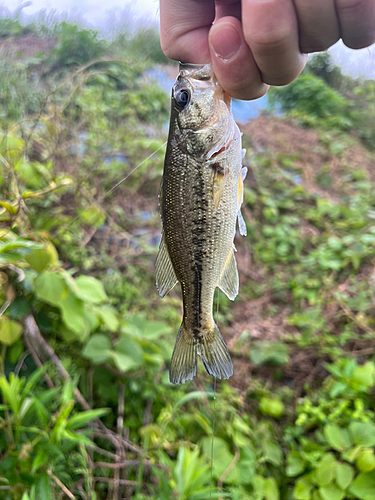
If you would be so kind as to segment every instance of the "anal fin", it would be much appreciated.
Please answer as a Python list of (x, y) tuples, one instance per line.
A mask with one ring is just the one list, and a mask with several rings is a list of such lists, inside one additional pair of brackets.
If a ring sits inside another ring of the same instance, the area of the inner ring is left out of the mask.
[(234, 247), (232, 246), (225, 263), (219, 280), (217, 286), (227, 295), (230, 300), (234, 300), (238, 293), (239, 285), (239, 279), (238, 275), (237, 266), (234, 254)]
[(178, 280), (175, 273), (165, 242), (165, 239), (163, 235), (160, 243), (158, 256), (157, 257), (155, 267), (156, 282), (156, 286), (161, 297), (163, 297), (177, 284)]

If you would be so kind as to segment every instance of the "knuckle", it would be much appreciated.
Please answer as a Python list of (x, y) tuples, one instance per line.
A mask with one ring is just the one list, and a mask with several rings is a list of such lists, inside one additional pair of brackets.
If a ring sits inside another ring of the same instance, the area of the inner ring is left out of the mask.
[(367, 9), (372, 2), (372, 0), (337, 0), (337, 7), (339, 11), (348, 15), (351, 14), (363, 11), (365, 9)]
[(291, 41), (291, 30), (281, 29), (280, 30), (264, 31), (256, 33), (257, 32), (245, 34), (245, 38), (247, 43), (252, 49), (261, 54), (275, 53), (276, 50), (281, 52), (287, 49)]

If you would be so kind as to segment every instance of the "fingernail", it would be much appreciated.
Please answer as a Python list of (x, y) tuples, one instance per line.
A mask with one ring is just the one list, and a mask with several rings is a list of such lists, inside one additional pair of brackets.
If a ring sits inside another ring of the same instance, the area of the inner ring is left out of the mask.
[(224, 60), (228, 60), (233, 58), (239, 50), (241, 46), (241, 39), (239, 34), (236, 28), (232, 24), (228, 23), (220, 23), (213, 26), (211, 30), (210, 38), (212, 47), (216, 55), (220, 58)]

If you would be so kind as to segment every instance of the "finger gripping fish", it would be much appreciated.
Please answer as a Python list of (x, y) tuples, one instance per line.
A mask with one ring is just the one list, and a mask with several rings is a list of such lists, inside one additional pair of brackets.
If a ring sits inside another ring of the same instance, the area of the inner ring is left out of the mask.
[(170, 366), (170, 381), (175, 384), (183, 383), (193, 378), (197, 372), (197, 356), (200, 355), (208, 373), (214, 377), (228, 379), (233, 373), (232, 362), (227, 348), (213, 319), (213, 297), (217, 286), (233, 301), (238, 293), (238, 274), (234, 253), (234, 240), (237, 218), (241, 235), (247, 232), (240, 210), (243, 198), (243, 181), (247, 170), (242, 168), (243, 151), (241, 145), (241, 135), (231, 112), (230, 98), (219, 85), (209, 65), (180, 64), (180, 71), (172, 91), (171, 120), (160, 195), (160, 204), (163, 232), (156, 264), (156, 284), (161, 298), (165, 295), (180, 281), (183, 300), (183, 318), (174, 349)]

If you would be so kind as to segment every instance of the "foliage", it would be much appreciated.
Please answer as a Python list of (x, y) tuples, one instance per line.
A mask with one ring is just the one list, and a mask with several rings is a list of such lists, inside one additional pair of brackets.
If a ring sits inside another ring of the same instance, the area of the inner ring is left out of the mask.
[[(44, 33), (58, 42), (50, 55), (8, 62), (1, 67), (0, 174), (0, 280), (1, 284), (0, 337), (0, 483), (4, 499), (58, 499), (67, 491), (81, 499), (113, 498), (201, 500), (212, 497), (236, 500), (368, 500), (374, 497), (375, 452), (373, 395), (375, 390), (373, 272), (375, 254), (374, 185), (371, 171), (350, 158), (353, 150), (357, 155), (360, 143), (342, 132), (363, 121), (357, 135), (371, 142), (371, 123), (362, 119), (375, 98), (372, 83), (346, 82), (325, 55), (313, 58), (306, 73), (286, 91), (275, 91), (275, 100), (306, 124), (317, 128), (318, 145), (327, 163), (315, 167), (284, 151), (258, 150), (244, 134), (252, 161), (243, 199), (249, 237), (238, 242), (239, 255), (251, 255), (251, 270), (241, 269), (241, 303), (229, 306), (224, 295), (214, 300), (219, 320), (240, 335), (232, 352), (236, 376), (214, 387), (206, 373), (185, 386), (171, 387), (167, 368), (180, 322), (181, 301), (174, 291), (161, 302), (156, 296), (153, 267), (161, 234), (157, 202), (170, 99), (146, 76), (152, 64), (140, 55), (162, 62), (154, 30), (146, 30), (105, 43), (96, 32), (62, 22)], [(255, 341), (263, 324), (273, 335)], [(261, 309), (249, 320), (242, 311)]]
[(57, 37), (57, 44), (52, 53), (55, 64), (61, 66), (68, 66), (85, 64), (94, 59), (101, 57), (105, 53), (106, 44), (104, 40), (99, 39), (98, 32), (94, 30), (85, 29), (73, 24), (62, 22), (59, 26)]
[(324, 80), (305, 71), (297, 80), (285, 87), (277, 88), (273, 89), (270, 95), (270, 103), (280, 103), (283, 110), (290, 113), (301, 120), (303, 124), (311, 126), (316, 126), (323, 123), (329, 128), (336, 128), (344, 130), (348, 129), (352, 125), (348, 111), (349, 103), (342, 95), (327, 85)]

